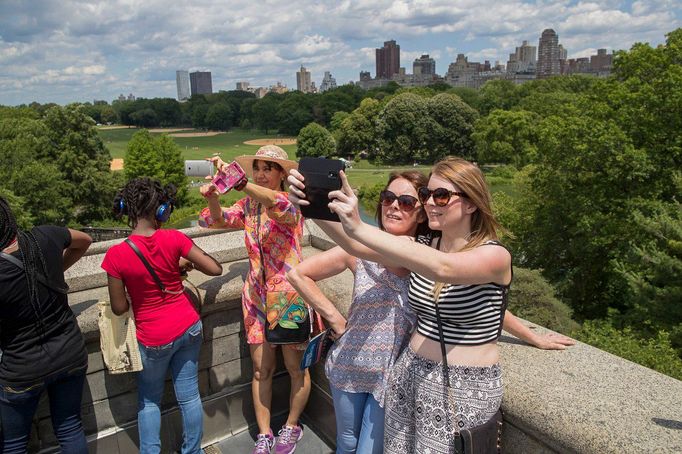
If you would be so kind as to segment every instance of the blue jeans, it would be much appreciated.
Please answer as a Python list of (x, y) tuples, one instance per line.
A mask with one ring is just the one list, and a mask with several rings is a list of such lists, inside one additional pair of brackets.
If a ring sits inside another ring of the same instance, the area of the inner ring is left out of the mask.
[(0, 413), (2, 424), (2, 439), (0, 443), (0, 453), (26, 453), (33, 418), (41, 395), (45, 389), (48, 393), (51, 417), (54, 431), (60, 446), (61, 452), (68, 454), (87, 454), (87, 448), (86, 441), (81, 421), (81, 403), (86, 370), (82, 368), (74, 371), (66, 371), (52, 377), (48, 380), (26, 387), (18, 388), (6, 386), (0, 386)]
[(384, 410), (370, 393), (355, 393), (342, 391), (331, 386), (333, 400), (336, 419), (337, 437), (337, 454), (379, 454), (383, 453), (384, 421)]
[(161, 452), (160, 433), (161, 420), (160, 403), (163, 395), (165, 378), (170, 367), (175, 393), (181, 412), (183, 424), (183, 441), (181, 453), (199, 453), (203, 431), (203, 411), (198, 386), (198, 365), (199, 353), (202, 342), (202, 324), (200, 320), (191, 326), (179, 337), (170, 343), (161, 346), (147, 347), (139, 343), (141, 360), (143, 364), (143, 370), (138, 373), (138, 425), (141, 454)]

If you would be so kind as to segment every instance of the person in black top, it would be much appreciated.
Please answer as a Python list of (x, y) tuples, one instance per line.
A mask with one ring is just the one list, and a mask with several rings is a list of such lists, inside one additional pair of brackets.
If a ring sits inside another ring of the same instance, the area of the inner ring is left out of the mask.
[(83, 338), (74, 315), (68, 305), (64, 272), (82, 256), (93, 241), (87, 234), (62, 227), (50, 226), (38, 226), (29, 231), (20, 231), (7, 201), (0, 196), (0, 306), (0, 347), (2, 351), (0, 362), (0, 418), (2, 422), (2, 436), (0, 440), (0, 453), (26, 453), (33, 417), (43, 390), (47, 390), (53, 427), (63, 453), (88, 453), (80, 414), (81, 400), (87, 365), (87, 354)]

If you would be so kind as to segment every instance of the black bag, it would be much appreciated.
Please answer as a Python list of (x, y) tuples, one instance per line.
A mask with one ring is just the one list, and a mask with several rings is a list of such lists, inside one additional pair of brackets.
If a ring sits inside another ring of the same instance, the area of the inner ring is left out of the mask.
[(279, 290), (280, 284), (284, 282), (283, 278), (277, 277), (268, 282), (265, 273), (265, 263), (263, 251), (260, 239), (260, 228), (261, 206), (259, 202), (257, 213), (257, 228), (255, 233), (260, 253), (263, 284), (266, 290), (266, 320), (264, 324), (265, 338), (267, 342), (274, 345), (295, 344), (303, 343), (308, 341), (312, 332), (312, 321), (311, 312), (302, 298), (293, 290)]
[[(470, 429), (462, 429), (455, 433), (455, 454), (501, 454), (501, 439), (503, 420), (503, 415), (501, 407), (492, 418), (483, 424)], [(447, 363), (445, 344), (438, 302), (436, 302), (436, 313), (441, 347), (443, 371), (445, 383), (445, 394), (446, 398), (445, 407), (446, 415), (449, 415), (448, 409), (450, 384), (449, 371)], [(456, 408), (453, 401), (452, 410), (454, 414)]]

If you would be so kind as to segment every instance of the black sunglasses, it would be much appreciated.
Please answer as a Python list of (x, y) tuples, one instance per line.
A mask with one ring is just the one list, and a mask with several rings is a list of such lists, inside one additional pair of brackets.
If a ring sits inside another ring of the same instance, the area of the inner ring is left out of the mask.
[(446, 206), (450, 201), (453, 196), (467, 197), (464, 192), (455, 191), (451, 191), (447, 189), (443, 188), (439, 188), (431, 190), (427, 187), (422, 187), (417, 190), (419, 200), (424, 206), (429, 199), (429, 198), (433, 197), (434, 204), (437, 206), (442, 207)]
[(414, 209), (418, 201), (415, 197), (408, 195), (402, 195), (398, 196), (390, 190), (385, 190), (380, 193), (380, 201), (381, 205), (387, 207), (393, 204), (398, 199), (398, 205), (401, 210), (408, 212)]

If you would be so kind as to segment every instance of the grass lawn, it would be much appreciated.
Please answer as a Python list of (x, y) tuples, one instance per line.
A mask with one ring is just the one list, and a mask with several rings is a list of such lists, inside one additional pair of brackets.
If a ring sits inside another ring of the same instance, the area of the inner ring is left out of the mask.
[[(183, 151), (184, 159), (200, 159), (211, 156), (215, 153), (220, 153), (224, 160), (228, 161), (239, 155), (255, 153), (259, 146), (253, 145), (244, 145), (244, 141), (263, 138), (282, 138), (275, 134), (268, 134), (258, 131), (247, 131), (239, 129), (235, 129), (226, 133), (222, 133), (214, 136), (200, 137), (173, 137), (174, 141), (178, 144)], [(112, 158), (124, 158), (127, 144), (134, 133), (138, 131), (137, 127), (127, 129), (99, 129), (100, 136), (111, 153)], [(295, 158), (296, 145), (285, 145), (281, 147), (286, 150), (290, 157)], [(196, 132), (190, 128), (186, 132)]]

